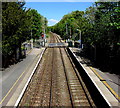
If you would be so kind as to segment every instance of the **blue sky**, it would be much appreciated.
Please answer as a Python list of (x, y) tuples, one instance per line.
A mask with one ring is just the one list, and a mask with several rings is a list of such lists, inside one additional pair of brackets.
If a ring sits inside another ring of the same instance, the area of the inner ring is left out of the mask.
[(48, 25), (51, 26), (55, 24), (62, 19), (62, 17), (66, 14), (71, 13), (71, 12), (76, 10), (85, 11), (86, 9), (87, 8), (91, 6), (92, 6), (93, 2), (26, 2), (26, 5), (24, 5), (28, 8), (36, 9), (38, 12), (39, 13), (48, 19)]

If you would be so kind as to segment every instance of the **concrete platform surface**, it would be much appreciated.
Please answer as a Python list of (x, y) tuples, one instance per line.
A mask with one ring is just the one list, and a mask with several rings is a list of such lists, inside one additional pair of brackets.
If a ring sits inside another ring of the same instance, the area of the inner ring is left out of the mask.
[(1, 89), (0, 94), (2, 94), (2, 97), (0, 99), (0, 106), (14, 106), (15, 103), (26, 83), (34, 68), (42, 52), (45, 48), (39, 48), (41, 49), (35, 48), (33, 48), (31, 52), (30, 51), (26, 58), (22, 61), (16, 64), (11, 66), (3, 71), (1, 71), (2, 75), (0, 77), (0, 85), (2, 85), (2, 91)]
[(119, 104), (120, 100), (120, 80), (118, 75), (112, 74), (108, 72), (103, 72), (96, 68), (89, 65), (85, 64), (84, 60), (78, 55), (77, 56), (76, 52), (79, 53), (80, 51), (80, 49), (78, 48), (70, 48), (70, 49), (76, 57), (77, 59), (86, 71), (89, 76), (101, 93), (108, 103), (112, 106), (119, 106), (120, 108), (120, 102)]

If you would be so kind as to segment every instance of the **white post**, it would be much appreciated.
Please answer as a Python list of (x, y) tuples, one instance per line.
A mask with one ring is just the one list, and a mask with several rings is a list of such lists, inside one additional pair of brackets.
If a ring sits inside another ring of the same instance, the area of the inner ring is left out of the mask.
[(33, 39), (31, 39), (31, 47), (33, 50)]

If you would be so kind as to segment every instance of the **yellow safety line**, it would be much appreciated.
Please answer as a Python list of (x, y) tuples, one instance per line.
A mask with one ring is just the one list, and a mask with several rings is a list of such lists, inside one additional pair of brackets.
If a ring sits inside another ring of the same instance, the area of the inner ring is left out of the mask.
[(101, 77), (93, 67), (90, 67), (90, 68), (97, 76), (100, 80), (104, 80), (102, 81), (105, 86), (114, 94), (116, 98), (120, 100), (120, 96), (115, 92), (105, 80)]
[(100, 80), (104, 80), (96, 71), (93, 67), (90, 67), (90, 68), (97, 76)]
[[(27, 67), (19, 77), (13, 85), (8, 92), (0, 102), (1, 105), (3, 102), (12, 90), (18, 82), (23, 75), (27, 69), (29, 67)], [(32, 50), (32, 49), (28, 52), (30, 53)]]
[(14, 84), (10, 89), (8, 92), (1, 101), (0, 104), (4, 103), (3, 102), (12, 90), (20, 79), (22, 77), (26, 70), (24, 71), (22, 72), (24, 73), (22, 73)]
[(34, 49), (32, 49), (29, 51), (28, 52), (27, 54), (28, 54)]

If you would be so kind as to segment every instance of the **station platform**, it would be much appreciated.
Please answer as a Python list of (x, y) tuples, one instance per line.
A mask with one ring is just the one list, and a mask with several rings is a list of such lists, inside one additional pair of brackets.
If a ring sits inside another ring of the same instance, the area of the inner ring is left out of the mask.
[[(76, 58), (77, 60), (85, 71), (88, 76), (97, 88), (100, 93), (109, 105), (109, 106), (114, 107), (120, 107), (120, 102), (119, 104), (120, 100), (120, 79), (119, 79), (120, 77), (118, 75), (112, 74), (108, 72), (103, 72), (100, 70), (94, 67), (95, 66), (87, 65), (87, 64), (84, 59), (85, 58), (80, 57), (78, 54), (78, 52), (79, 54), (81, 49), (79, 48), (69, 47), (70, 50)], [(92, 87), (91, 88), (92, 90)]]
[[(33, 73), (42, 57), (42, 55), (45, 50), (45, 48), (33, 48), (32, 50), (28, 52), (28, 56), (22, 61), (17, 64), (10, 67), (3, 71), (1, 71), (2, 75), (2, 77), (0, 77), (0, 85), (2, 85), (2, 90), (0, 90), (0, 94), (2, 94), (2, 96), (0, 99), (0, 107), (3, 106), (15, 106), (15, 105), (19, 99), (19, 96), (20, 98), (22, 92), (24, 92), (24, 89), (27, 85), (28, 81), (30, 81), (31, 76), (32, 78)], [(120, 98), (119, 95), (119, 76), (113, 74), (101, 72), (100, 70), (92, 66), (86, 64), (82, 58), (80, 56), (76, 55), (76, 52), (80, 52), (80, 49), (78, 48), (69, 48), (70, 50), (71, 51), (82, 66), (86, 73), (98, 90), (109, 106), (114, 107), (120, 107), (119, 98)], [(92, 85), (91, 88), (92, 90)]]
[(11, 66), (3, 71), (1, 71), (2, 74), (0, 78), (0, 85), (2, 85), (1, 91), (0, 89), (0, 94), (2, 94), (1, 98), (0, 99), (0, 107), (3, 106), (15, 106), (16, 101), (21, 93), (28, 80), (32, 73), (34, 69), (42, 57), (43, 51), (46, 49), (44, 48), (33, 48), (32, 50), (28, 52), (27, 57), (20, 62), (16, 64)]

